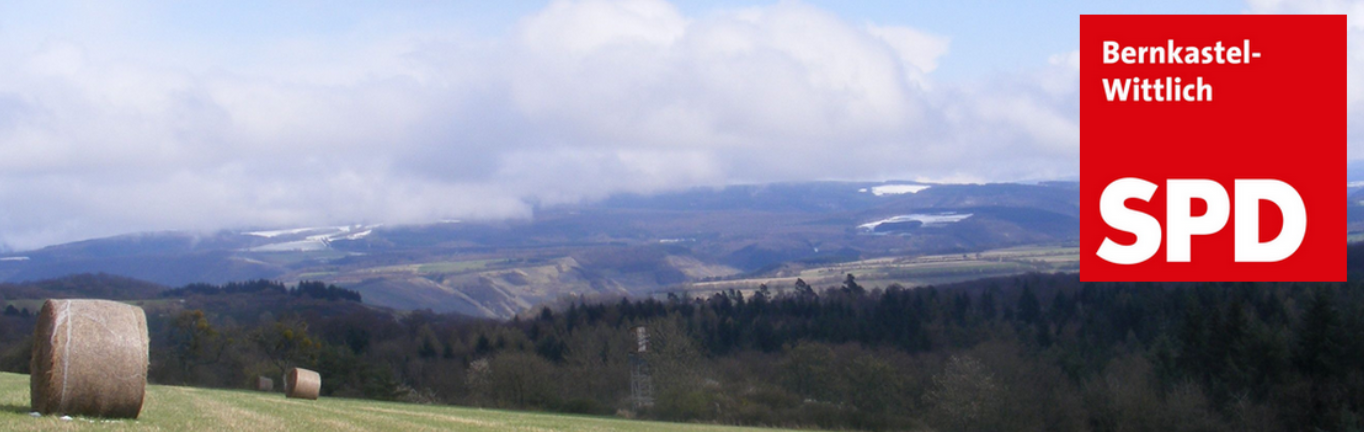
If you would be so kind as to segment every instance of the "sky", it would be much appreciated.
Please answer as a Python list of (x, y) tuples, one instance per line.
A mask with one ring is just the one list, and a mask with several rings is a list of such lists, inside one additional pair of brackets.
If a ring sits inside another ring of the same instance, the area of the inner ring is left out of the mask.
[[(172, 230), (201, 231), (350, 224), (415, 224), (446, 220), (529, 219), (542, 206), (594, 201), (618, 193), (651, 193), (735, 184), (817, 180), (987, 182), (1075, 179), (1078, 175), (1078, 38), (1080, 13), (1350, 13), (1349, 123), (1358, 124), (1360, 44), (1364, 5), (1343, 1), (922, 1), (766, 1), (566, 0), (544, 1), (334, 1), (130, 2), (0, 0), (0, 253), (125, 233)], [(1364, 145), (1351, 134), (1350, 156), (1361, 155)]]

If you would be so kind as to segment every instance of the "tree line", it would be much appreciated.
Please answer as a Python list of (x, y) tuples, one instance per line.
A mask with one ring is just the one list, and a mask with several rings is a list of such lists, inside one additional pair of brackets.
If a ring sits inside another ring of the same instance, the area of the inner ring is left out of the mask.
[(158, 297), (169, 298), (178, 298), (193, 295), (204, 295), (208, 296), (230, 294), (258, 294), (262, 293), (289, 294), (298, 297), (302, 296), (333, 301), (340, 300), (362, 302), (362, 296), (359, 292), (331, 285), (318, 281), (300, 281), (293, 289), (282, 283), (268, 280), (255, 280), (244, 282), (231, 282), (221, 286), (201, 283), (190, 284), (180, 288), (170, 289), (161, 292)]
[[(883, 430), (930, 429), (945, 430), (1354, 430), (1364, 425), (1364, 291), (1355, 276), (1350, 283), (1080, 283), (1074, 274), (1032, 274), (933, 287), (864, 287), (851, 274), (837, 287), (813, 287), (803, 281), (744, 292), (733, 291), (605, 301), (567, 300), (506, 321), (479, 320), (424, 311), (398, 312), (369, 307), (340, 296), (302, 294), (270, 282), (181, 288), (145, 304), (153, 339), (151, 380), (158, 383), (241, 388), (295, 365), (318, 370), (324, 378), (323, 395), (737, 424)], [(26, 372), (33, 318), (9, 313), (0, 317), (0, 369)], [(642, 357), (651, 366), (655, 405), (637, 410), (630, 401), (630, 359), (636, 326), (647, 327), (653, 343)]]

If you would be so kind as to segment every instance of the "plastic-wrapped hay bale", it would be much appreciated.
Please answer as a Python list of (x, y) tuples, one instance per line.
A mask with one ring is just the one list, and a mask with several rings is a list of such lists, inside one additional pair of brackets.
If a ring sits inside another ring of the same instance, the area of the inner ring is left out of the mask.
[(320, 376), (317, 372), (305, 369), (295, 367), (290, 369), (286, 374), (285, 382), (286, 396), (289, 398), (298, 398), (316, 400), (320, 392), (321, 382)]
[(148, 367), (148, 352), (149, 340), (145, 314), (141, 308), (121, 303), (101, 300), (47, 300), (37, 318), (31, 361), (31, 401), (33, 411), (45, 414), (83, 415), (96, 417), (137, 418), (143, 405)]
[(274, 389), (274, 384), (273, 379), (262, 376), (258, 376), (257, 391), (268, 392), (272, 392)]

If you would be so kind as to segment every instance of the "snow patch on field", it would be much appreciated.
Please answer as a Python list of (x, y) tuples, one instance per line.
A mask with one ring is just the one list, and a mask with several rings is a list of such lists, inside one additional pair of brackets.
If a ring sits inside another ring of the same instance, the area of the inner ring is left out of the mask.
[(916, 185), (894, 184), (892, 185), (887, 185), (875, 186), (869, 189), (867, 188), (860, 189), (859, 192), (865, 193), (869, 192), (876, 196), (895, 195), (899, 195), (909, 193), (917, 193), (930, 187), (927, 185)]
[(869, 232), (875, 232), (876, 228), (882, 224), (889, 223), (899, 223), (913, 221), (918, 221), (922, 223), (922, 227), (938, 227), (961, 221), (972, 216), (970, 213), (962, 214), (950, 213), (932, 214), (917, 214), (901, 215), (860, 225), (859, 224), (858, 229)]
[(371, 234), (374, 231), (371, 229), (360, 232), (342, 237), (342, 239), (347, 240), (357, 240), (365, 237)]
[[(281, 241), (245, 249), (251, 252), (280, 252), (313, 251), (330, 249), (331, 242), (342, 240), (357, 240), (371, 235), (374, 229), (382, 225), (365, 226), (361, 225), (353, 226), (321, 227), (314, 227), (278, 230), (248, 232), (244, 234), (269, 239), (276, 239)], [(307, 235), (299, 240), (299, 235)]]
[(323, 228), (310, 227), (308, 228), (302, 228), (282, 230), (247, 232), (246, 235), (268, 238), (272, 238), (281, 236), (294, 235), (325, 229)]
[(247, 250), (253, 252), (284, 252), (307, 251), (315, 251), (328, 249), (329, 245), (322, 240), (308, 239), (306, 240), (277, 243), (250, 248)]

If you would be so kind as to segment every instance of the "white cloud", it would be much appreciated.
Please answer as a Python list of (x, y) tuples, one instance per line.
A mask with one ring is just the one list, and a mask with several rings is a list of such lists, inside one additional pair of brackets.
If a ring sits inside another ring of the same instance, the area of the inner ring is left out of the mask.
[[(951, 47), (950, 38), (907, 27), (848, 21), (798, 1), (691, 16), (660, 0), (557, 1), (518, 22), (504, 37), (479, 37), (458, 31), (396, 30), (360, 25), (353, 33), (297, 34), (232, 47), (149, 37), (135, 7), (121, 10), (122, 19), (91, 26), (0, 26), (0, 241), (22, 249), (88, 237), (142, 230), (413, 222), (530, 216), (532, 203), (563, 203), (621, 192), (644, 192), (741, 182), (832, 179), (1011, 180), (1073, 175), (1077, 172), (1078, 136), (1074, 59), (1060, 57), (1049, 68), (965, 84), (932, 75)], [(89, 21), (99, 14), (75, 13)]]
[(906, 78), (921, 85), (927, 85), (927, 74), (932, 72), (938, 67), (938, 59), (948, 53), (950, 44), (950, 38), (929, 34), (909, 27), (884, 27), (873, 24), (866, 24), (867, 31), (880, 38), (893, 49), (899, 56), (905, 71)]
[(522, 25), (521, 42), (528, 48), (547, 55), (586, 55), (615, 46), (665, 47), (684, 37), (687, 21), (674, 6), (665, 2), (650, 0), (585, 0), (576, 2), (565, 0), (556, 0), (541, 12), (524, 20)]

